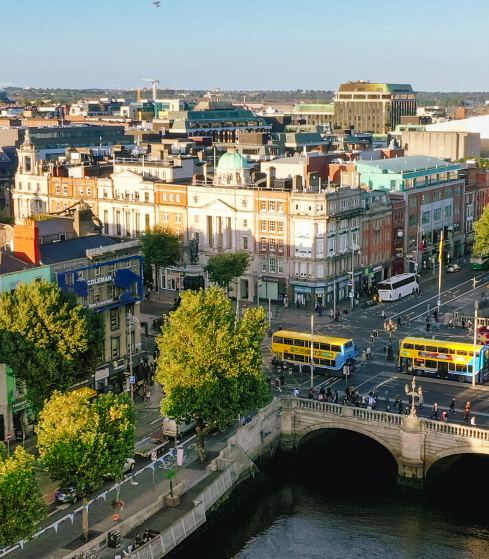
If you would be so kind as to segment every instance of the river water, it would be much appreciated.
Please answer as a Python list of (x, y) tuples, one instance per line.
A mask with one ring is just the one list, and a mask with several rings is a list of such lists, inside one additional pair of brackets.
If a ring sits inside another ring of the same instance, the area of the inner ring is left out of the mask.
[(276, 462), (265, 471), (266, 485), (174, 556), (178, 559), (342, 559), (489, 559), (489, 491), (487, 479), (489, 457), (466, 456), (459, 459), (422, 491), (399, 488), (396, 483), (397, 466), (392, 456), (379, 444), (360, 435), (343, 432), (338, 436), (308, 450), (307, 444), (292, 462)]

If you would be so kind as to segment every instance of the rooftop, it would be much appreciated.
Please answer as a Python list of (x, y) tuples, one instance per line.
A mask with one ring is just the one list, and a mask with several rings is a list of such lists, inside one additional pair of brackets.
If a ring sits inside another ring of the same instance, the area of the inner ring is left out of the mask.
[(41, 255), (41, 259), (44, 265), (53, 264), (84, 258), (86, 257), (86, 250), (116, 244), (114, 240), (101, 235), (94, 235), (90, 236), (40, 246)]
[(16, 258), (12, 255), (5, 253), (7, 252), (0, 251), (0, 275), (19, 271), (31, 268), (36, 267), (34, 264), (25, 262), (21, 260)]
[(395, 93), (414, 93), (410, 84), (398, 84), (376, 83), (372, 83), (360, 80), (355, 82), (348, 82), (340, 85), (338, 91), (345, 92), (353, 92), (357, 91)]
[(420, 155), (410, 156), (369, 161), (365, 160), (356, 161), (356, 167), (370, 167), (372, 172), (383, 173), (393, 173), (397, 174), (436, 169), (438, 170), (449, 169), (453, 170), (460, 168), (460, 164), (448, 162), (442, 159)]
[(323, 113), (330, 114), (328, 113), (334, 114), (334, 104), (297, 104), (294, 108), (294, 113), (312, 113), (314, 114)]

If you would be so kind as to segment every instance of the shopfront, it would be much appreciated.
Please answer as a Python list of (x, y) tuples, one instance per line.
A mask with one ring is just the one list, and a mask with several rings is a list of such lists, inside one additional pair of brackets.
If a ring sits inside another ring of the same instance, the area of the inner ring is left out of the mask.
[(259, 282), (258, 287), (259, 298), (262, 299), (270, 300), (274, 302), (283, 302), (287, 292), (286, 278), (275, 277), (267, 276), (262, 276)]
[(161, 274), (160, 281), (161, 289), (174, 291), (178, 291), (183, 290), (183, 282), (185, 275), (185, 268), (181, 267), (168, 267), (161, 270)]

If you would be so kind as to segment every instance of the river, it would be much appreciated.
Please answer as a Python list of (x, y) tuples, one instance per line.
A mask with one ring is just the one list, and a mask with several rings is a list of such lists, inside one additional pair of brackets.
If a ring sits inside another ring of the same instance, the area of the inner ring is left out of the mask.
[(489, 559), (489, 485), (486, 478), (489, 467), (489, 456), (463, 456), (422, 491), (397, 487), (396, 481), (397, 466), (392, 456), (379, 444), (358, 434), (345, 432), (308, 451), (307, 446), (291, 461), (275, 463), (264, 472), (267, 479), (265, 486), (173, 557), (180, 559), (381, 559)]

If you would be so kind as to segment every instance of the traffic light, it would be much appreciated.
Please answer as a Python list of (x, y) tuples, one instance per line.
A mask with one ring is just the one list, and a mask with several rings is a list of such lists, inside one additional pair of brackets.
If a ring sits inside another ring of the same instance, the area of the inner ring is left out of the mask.
[(278, 388), (280, 385), (280, 381), (277, 377), (275, 380), (275, 386)]

